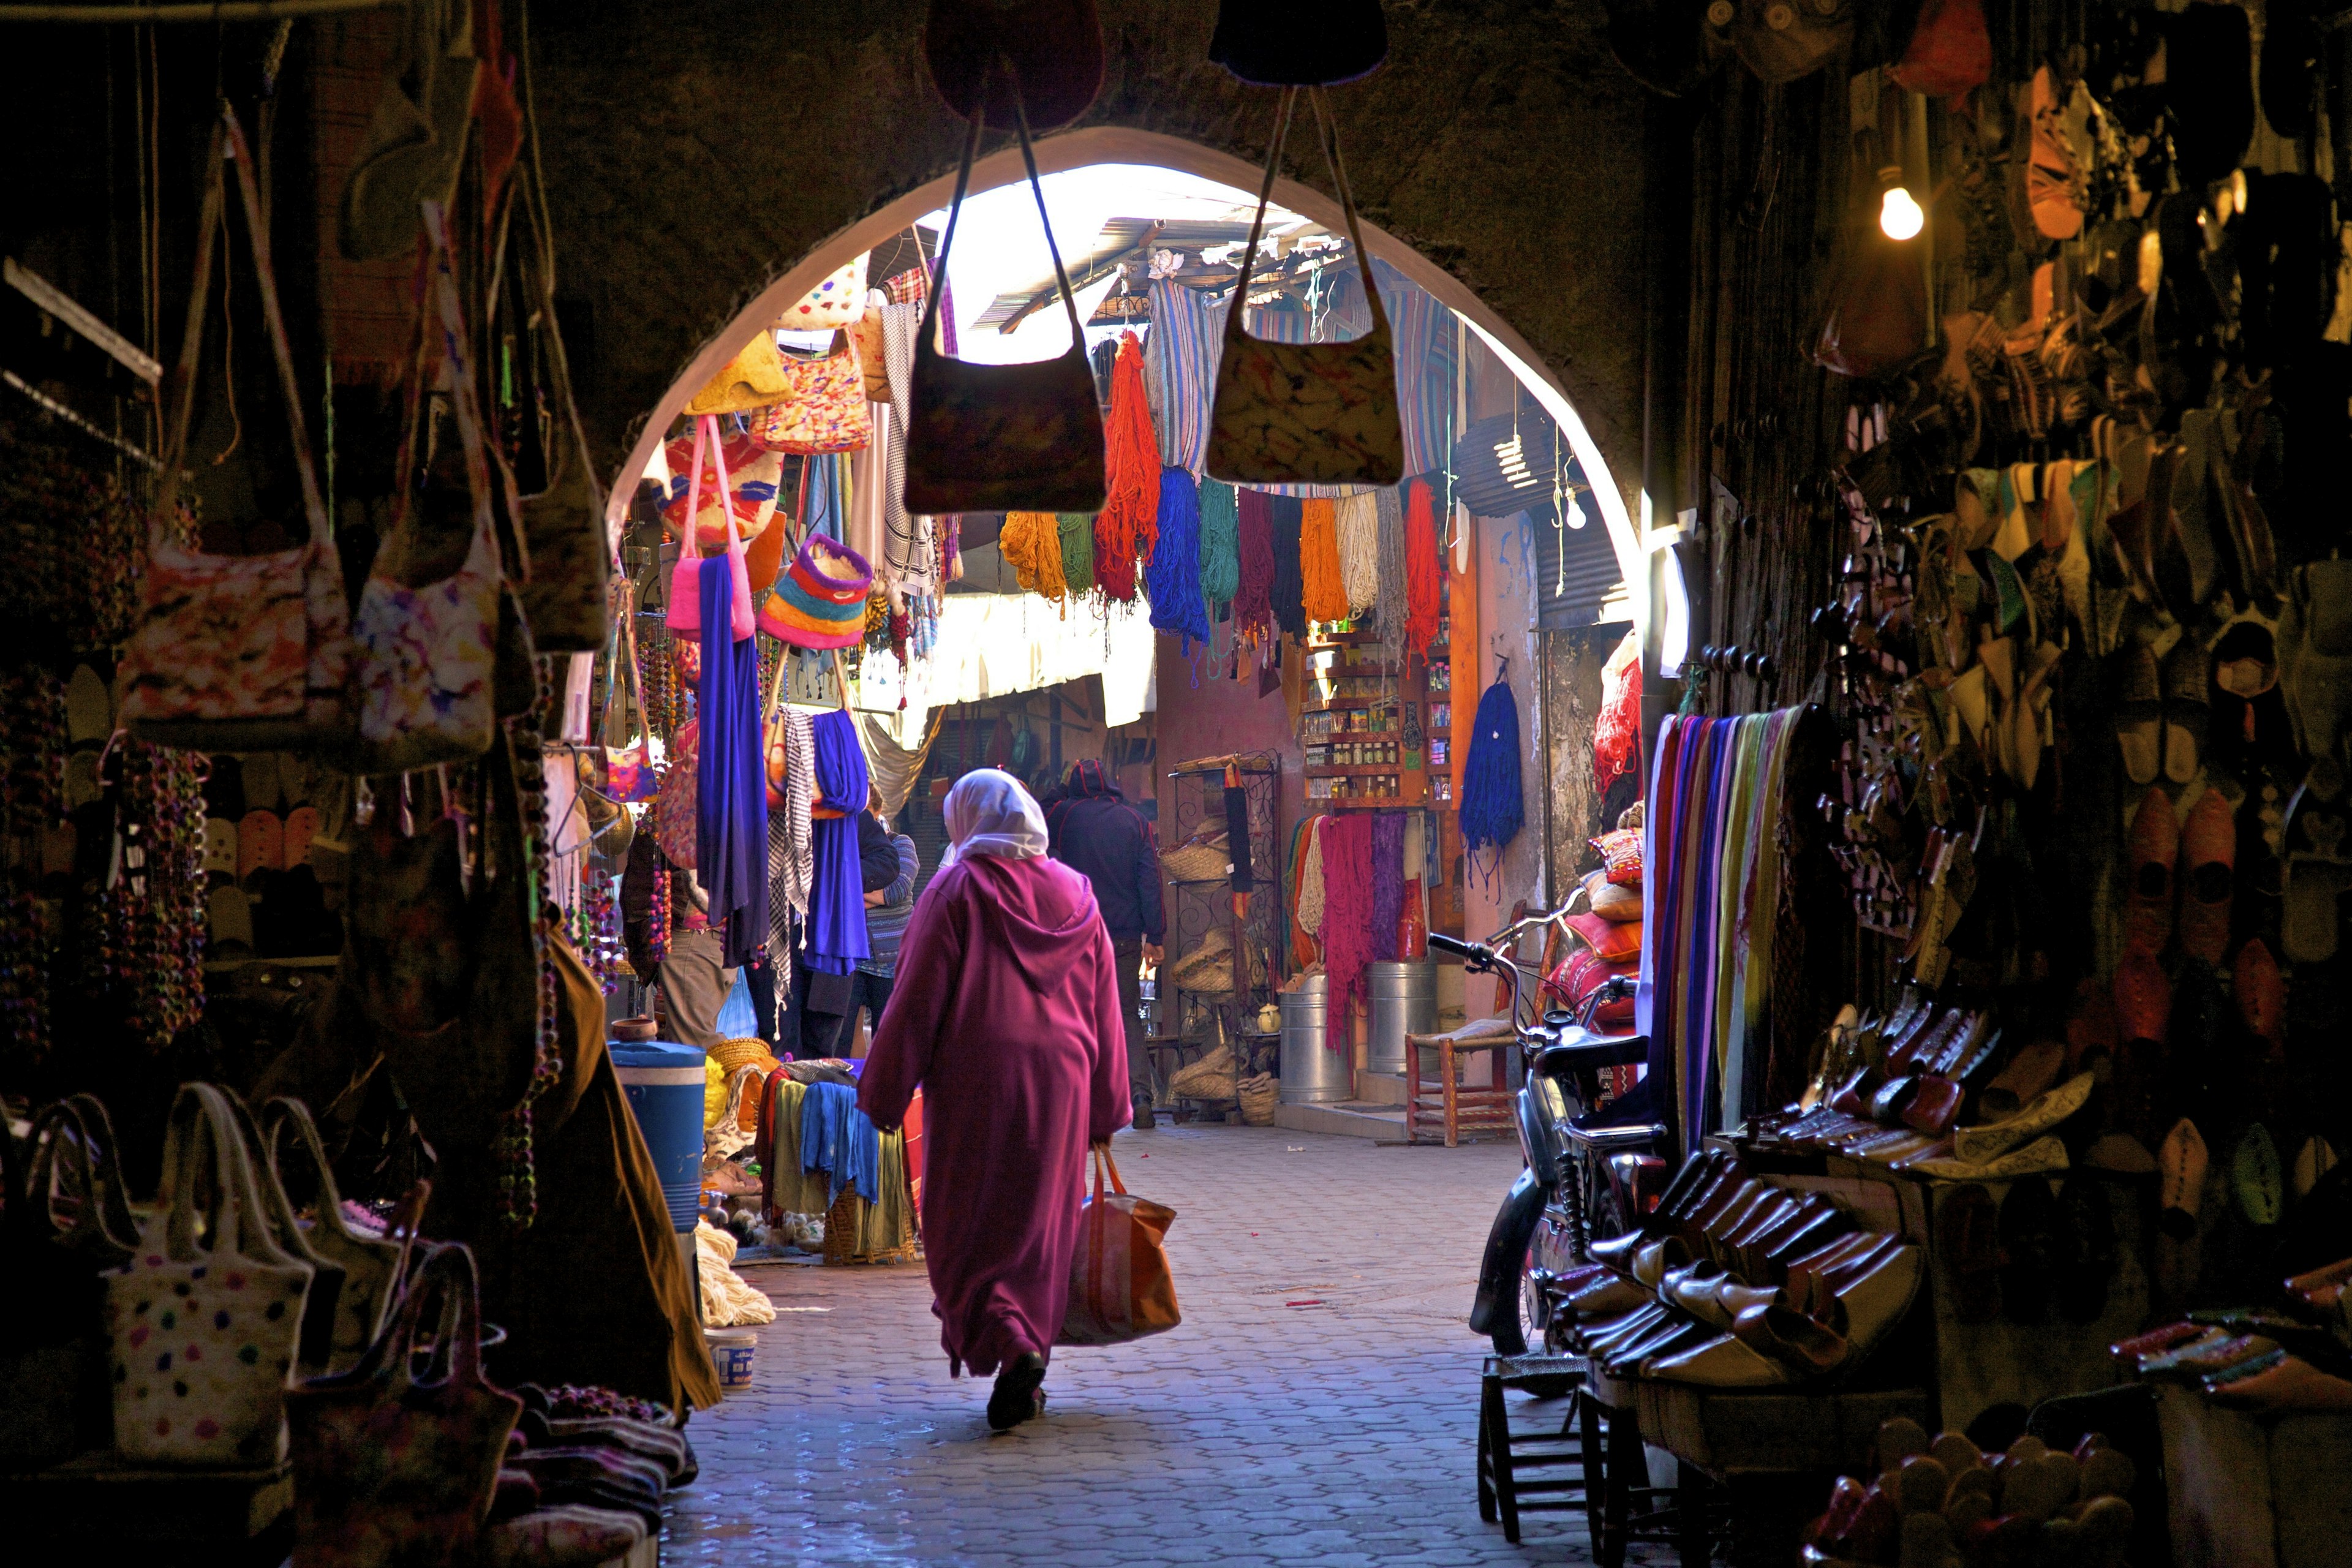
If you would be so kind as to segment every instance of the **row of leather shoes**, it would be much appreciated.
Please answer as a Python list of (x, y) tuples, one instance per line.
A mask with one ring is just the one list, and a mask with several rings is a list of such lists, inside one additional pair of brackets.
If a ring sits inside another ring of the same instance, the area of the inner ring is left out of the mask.
[(1836, 1082), (1823, 1085), (1822, 1098), (1793, 1119), (1759, 1129), (1774, 1147), (1815, 1152), (1833, 1151), (1895, 1165), (1951, 1154), (1949, 1140), (1967, 1100), (1969, 1082), (1983, 1073), (2000, 1048), (2001, 1034), (1989, 1013), (1955, 1007), (1938, 1010), (1923, 992), (1909, 990), (1888, 1016), (1857, 1023), (1845, 1054), (1856, 1063)]
[(2109, 1353), (2143, 1381), (2178, 1383), (2196, 1387), (2217, 1405), (2263, 1414), (2300, 1412), (2352, 1412), (2352, 1353), (2327, 1331), (2279, 1314), (2244, 1310), (2194, 1312), (2187, 1319), (2113, 1344)]
[(1794, 1194), (1752, 1177), (1729, 1154), (1709, 1151), (1686, 1163), (1642, 1230), (1592, 1246), (1593, 1263), (1563, 1278), (1563, 1306), (1578, 1319), (1578, 1343), (1612, 1373), (1714, 1386), (1767, 1386), (1833, 1373), (1855, 1361), (1899, 1321), (1916, 1294), (1923, 1271), (1921, 1252), (1894, 1237), (1858, 1231), (1852, 1217), (1822, 1194)]

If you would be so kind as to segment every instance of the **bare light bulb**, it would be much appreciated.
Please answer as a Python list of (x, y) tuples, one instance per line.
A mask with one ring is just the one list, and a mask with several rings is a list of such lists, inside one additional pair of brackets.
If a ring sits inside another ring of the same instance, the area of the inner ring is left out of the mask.
[(1906, 241), (1916, 237), (1924, 228), (1925, 212), (1907, 189), (1898, 184), (1889, 186), (1884, 193), (1878, 226), (1888, 238), (1898, 241)]

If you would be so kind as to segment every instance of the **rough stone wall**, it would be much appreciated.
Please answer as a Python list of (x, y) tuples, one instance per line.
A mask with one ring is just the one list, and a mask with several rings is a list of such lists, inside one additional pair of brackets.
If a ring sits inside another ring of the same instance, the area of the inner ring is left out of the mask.
[[(679, 371), (748, 298), (852, 222), (955, 166), (961, 127), (933, 97), (920, 64), (921, 0), (709, 1), (688, 9), (578, 0), (533, 11), (534, 88), (564, 293), (592, 308), (593, 342), (581, 391), (599, 458), (609, 466)], [(1641, 91), (1607, 53), (1598, 0), (1390, 0), (1391, 64), (1367, 82), (1333, 90), (1350, 178), (1364, 216), (1448, 268), (1527, 338), (1556, 372), (1615, 470), (1640, 472)], [(1108, 61), (1103, 92), (1080, 125), (1121, 125), (1182, 138), (1262, 164), (1276, 93), (1242, 85), (1206, 59), (1214, 0), (1101, 0)], [(1294, 134), (1286, 172), (1329, 190), (1312, 137)]]

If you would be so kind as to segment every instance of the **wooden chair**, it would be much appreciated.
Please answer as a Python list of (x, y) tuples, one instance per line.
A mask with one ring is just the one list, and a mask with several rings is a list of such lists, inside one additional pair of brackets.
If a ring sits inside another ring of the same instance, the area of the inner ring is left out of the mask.
[[(1406, 1042), (1407, 1098), (1405, 1108), (1408, 1143), (1442, 1142), (1446, 1147), (1457, 1146), (1465, 1132), (1476, 1136), (1516, 1135), (1516, 1093), (1508, 1087), (1507, 1062), (1517, 1043), (1507, 1022), (1481, 1019), (1448, 1034), (1408, 1035)], [(1489, 1084), (1484, 1087), (1462, 1085), (1462, 1058), (1486, 1052), (1490, 1064)], [(1433, 1082), (1424, 1077), (1424, 1054), (1435, 1053), (1436, 1068)], [(1492, 1032), (1499, 1022), (1501, 1033)]]
[[(1599, 1514), (1602, 1494), (1591, 1468), (1590, 1442), (1575, 1430), (1581, 1405), (1582, 1361), (1573, 1356), (1535, 1354), (1517, 1357), (1489, 1356), (1484, 1363), (1477, 1444), (1478, 1505), (1483, 1521), (1502, 1523), (1507, 1542), (1519, 1543), (1521, 1513), (1543, 1511), (1584, 1511), (1591, 1539), (1601, 1540)], [(1524, 1391), (1540, 1401), (1569, 1397), (1559, 1429), (1512, 1434), (1506, 1389)]]

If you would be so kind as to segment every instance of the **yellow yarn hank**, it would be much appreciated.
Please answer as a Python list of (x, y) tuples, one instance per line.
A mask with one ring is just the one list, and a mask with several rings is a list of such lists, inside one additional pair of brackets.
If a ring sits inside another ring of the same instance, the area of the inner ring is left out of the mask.
[(1055, 513), (1029, 511), (1007, 512), (999, 538), (1000, 554), (1014, 568), (1021, 588), (1060, 605), (1066, 598), (1066, 584), (1063, 565), (1058, 519)]

